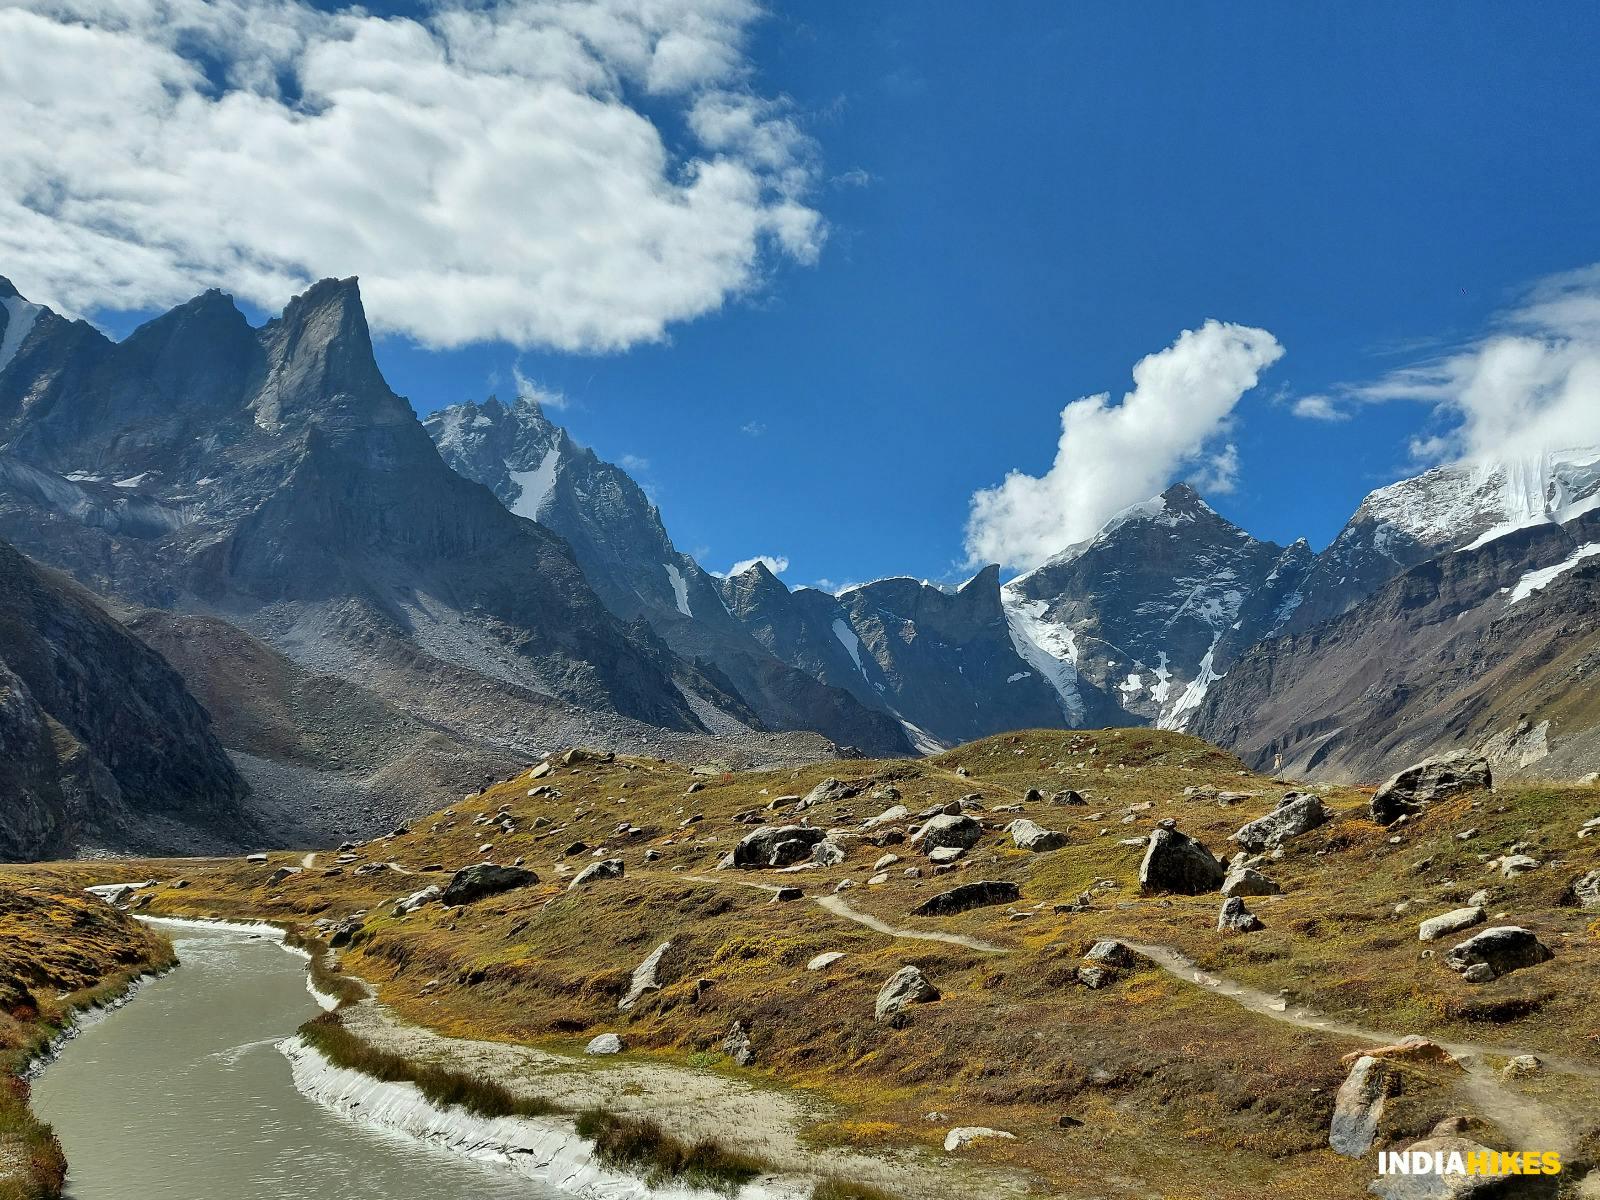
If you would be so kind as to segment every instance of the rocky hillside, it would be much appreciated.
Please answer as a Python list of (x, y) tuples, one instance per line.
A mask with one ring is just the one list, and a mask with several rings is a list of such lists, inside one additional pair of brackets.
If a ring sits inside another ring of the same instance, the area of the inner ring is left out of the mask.
[(91, 596), (68, 579), (40, 568), (0, 541), (0, 860), (59, 857), (77, 850), (109, 846), (150, 850), (177, 845), (236, 847), (253, 832), (245, 807), (247, 788), (225, 753), (208, 716), (167, 661), (114, 620)]
[(1255, 766), (1344, 779), (1375, 779), (1436, 748), (1487, 744), (1501, 769), (1572, 778), (1600, 769), (1600, 709), (1595, 684), (1600, 652), (1600, 512), (1591, 512), (1562, 524), (1540, 521), (1464, 549), (1428, 559), (1393, 578), (1348, 612), (1309, 630), (1262, 643), (1243, 656), (1202, 705), (1191, 729), (1230, 747)]
[(439, 411), (424, 422), (446, 462), (463, 475), (489, 487), (510, 510), (559, 534), (571, 546), (584, 574), (611, 611), (623, 620), (644, 619), (666, 644), (687, 661), (709, 663), (770, 730), (814, 730), (839, 743), (869, 754), (907, 753), (911, 749), (898, 724), (873, 703), (864, 705), (852, 694), (775, 656), (746, 631), (725, 605), (716, 579), (673, 545), (655, 506), (629, 474), (578, 444), (528, 399), (508, 406), (492, 398), (482, 404), (467, 403)]
[(163, 882), (129, 894), (145, 912), (270, 917), (328, 940), (344, 969), (374, 983), (384, 1002), (344, 1008), (343, 1028), (383, 1050), (460, 1064), (559, 1110), (599, 1091), (617, 1116), (648, 1116), (686, 1142), (705, 1136), (785, 1170), (834, 1169), (873, 1198), (1202, 1195), (1219, 1200), (1365, 1195), (1380, 1150), (1459, 1143), (1561, 1152), (1572, 1188), (1600, 1153), (1600, 1043), (1590, 1002), (1600, 963), (1600, 787), (1493, 781), (1481, 764), (1436, 764), (1385, 793), (1406, 818), (1380, 825), (1370, 792), (1262, 776), (1190, 736), (1136, 729), (1002, 735), (922, 760), (857, 761), (721, 776), (653, 759), (574, 751), (549, 758), (394, 835), (334, 853), (126, 867)]

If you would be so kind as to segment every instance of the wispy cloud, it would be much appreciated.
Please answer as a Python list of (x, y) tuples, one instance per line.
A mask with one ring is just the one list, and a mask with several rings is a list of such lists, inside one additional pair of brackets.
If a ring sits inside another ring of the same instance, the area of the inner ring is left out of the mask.
[(1420, 462), (1473, 459), (1499, 459), (1550, 450), (1600, 445), (1600, 263), (1538, 280), (1476, 340), (1340, 391), (1340, 399), (1351, 403), (1417, 402), (1431, 407), (1431, 427), (1411, 440), (1411, 455)]
[(542, 407), (548, 409), (562, 409), (568, 407), (569, 401), (566, 395), (558, 390), (549, 388), (524, 374), (519, 363), (514, 363), (512, 369), (513, 380), (516, 390), (517, 398), (535, 401)]
[(740, 426), (740, 432), (749, 437), (759, 437), (763, 435), (767, 432), (767, 425), (759, 420), (751, 420)]
[(1306, 419), (1330, 422), (1338, 422), (1350, 419), (1350, 412), (1340, 407), (1328, 396), (1320, 394), (1301, 396), (1292, 403), (1291, 410), (1296, 416)]
[(1013, 470), (1000, 485), (974, 494), (965, 538), (970, 566), (992, 561), (1027, 569), (1092, 534), (1116, 511), (1159, 492), (1182, 471), (1212, 491), (1232, 489), (1240, 466), (1236, 446), (1221, 443), (1237, 403), (1284, 350), (1267, 330), (1212, 321), (1181, 334), (1170, 347), (1141, 359), (1133, 368), (1134, 388), (1113, 405), (1108, 393), (1078, 399), (1062, 409), (1054, 465), (1041, 477)]
[(28, 295), (68, 312), (165, 306), (216, 285), (271, 309), (321, 275), (360, 275), (372, 325), (439, 348), (487, 339), (572, 351), (607, 351), (662, 338), (671, 324), (697, 318), (757, 289), (775, 258), (814, 262), (824, 242), (825, 223), (811, 201), (821, 176), (815, 147), (784, 100), (763, 96), (745, 47), (761, 10), (753, 0), (432, 0), (414, 19), (304, 0), (14, 0), (0, 5), (0, 102), (7, 116), (0, 144), (0, 265)]

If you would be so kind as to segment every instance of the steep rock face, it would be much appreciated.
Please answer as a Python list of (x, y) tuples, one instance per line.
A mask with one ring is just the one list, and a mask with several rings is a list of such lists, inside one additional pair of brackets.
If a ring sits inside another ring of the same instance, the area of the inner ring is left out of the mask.
[(919, 749), (929, 750), (1012, 728), (1061, 727), (1073, 719), (1057, 690), (1018, 654), (1000, 599), (997, 568), (990, 567), (953, 592), (908, 578), (885, 579), (846, 590), (835, 596), (806, 587), (791, 592), (759, 563), (722, 583), (728, 610), (772, 653), (825, 682), (844, 689), (899, 720)]
[(348, 676), (461, 667), (504, 688), (677, 731), (699, 732), (723, 698), (715, 681), (637, 637), (603, 606), (560, 537), (514, 517), (488, 491), (447, 468), (406, 402), (389, 390), (376, 366), (355, 280), (327, 280), (291, 302), (281, 317), (253, 330), (227, 297), (212, 291), (147, 324), (120, 344), (42, 309), (0, 370), (0, 532), (100, 592), (149, 606), (211, 611), (245, 627), (303, 663)]
[(1544, 727), (1538, 754), (1520, 758), (1516, 766), (1533, 774), (1577, 776), (1600, 767), (1600, 718), (1592, 682), (1600, 655), (1600, 510), (1559, 525), (1540, 521), (1470, 548), (1432, 558), (1401, 573), (1348, 612), (1305, 631), (1266, 641), (1245, 654), (1208, 696), (1189, 731), (1233, 750), (1252, 765), (1341, 779), (1378, 780), (1438, 750), (1475, 747), (1500, 730)]
[(1213, 512), (1188, 485), (1176, 485), (1160, 496), (1119, 513), (1089, 541), (1071, 547), (1004, 587), (1005, 604), (1020, 638), (1077, 676), (1080, 693), (1085, 684), (1114, 702), (1130, 720), (1183, 729), (1209, 688), (1247, 647), (1282, 627), (1303, 601), (1303, 585), (1314, 558), (1303, 540), (1286, 549), (1254, 538)]
[(226, 845), (252, 832), (242, 804), (247, 790), (212, 729), (210, 717), (185, 687), (178, 673), (69, 580), (38, 568), (10, 546), (0, 542), (0, 858), (30, 858), (61, 854), (84, 844), (159, 850), (185, 844), (173, 827), (190, 827), (211, 844)]
[(642, 619), (679, 657), (709, 665), (754, 712), (753, 719), (772, 729), (808, 729), (871, 754), (902, 754), (910, 749), (895, 721), (767, 650), (731, 615), (724, 602), (718, 580), (673, 545), (656, 508), (629, 474), (578, 444), (529, 400), (507, 405), (493, 398), (481, 404), (462, 404), (434, 413), (424, 424), (446, 462), (459, 473), (490, 488), (505, 507), (559, 534), (570, 546), (587, 579), (613, 613), (626, 620)]

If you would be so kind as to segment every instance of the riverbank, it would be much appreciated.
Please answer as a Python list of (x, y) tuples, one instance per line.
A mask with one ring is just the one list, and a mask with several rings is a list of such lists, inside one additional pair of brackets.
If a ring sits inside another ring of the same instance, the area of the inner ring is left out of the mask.
[(177, 961), (168, 942), (98, 899), (62, 888), (0, 884), (0, 1200), (53, 1200), (61, 1194), (67, 1162), (53, 1131), (30, 1109), (30, 1081), (88, 1021), (129, 1001), (143, 981), (171, 969)]

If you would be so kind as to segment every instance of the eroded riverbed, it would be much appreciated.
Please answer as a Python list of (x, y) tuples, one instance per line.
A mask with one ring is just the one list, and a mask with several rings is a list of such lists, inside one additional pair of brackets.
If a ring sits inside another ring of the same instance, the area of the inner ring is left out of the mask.
[(268, 938), (247, 933), (170, 927), (182, 966), (145, 986), (135, 1000), (82, 1030), (34, 1083), (34, 1108), (59, 1134), (70, 1162), (67, 1195), (72, 1200), (451, 1200), (553, 1200), (561, 1193), (495, 1165), (470, 1159), (333, 1114), (296, 1091), (288, 1062), (275, 1045), (319, 1010), (305, 987), (305, 963)]

